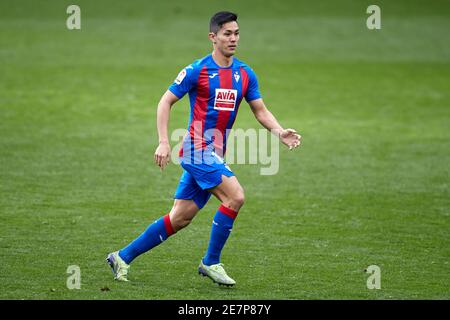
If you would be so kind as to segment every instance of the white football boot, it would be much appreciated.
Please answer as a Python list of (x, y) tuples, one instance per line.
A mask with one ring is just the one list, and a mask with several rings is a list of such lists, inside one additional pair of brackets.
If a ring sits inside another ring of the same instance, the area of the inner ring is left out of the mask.
[(116, 280), (125, 282), (129, 281), (127, 278), (129, 266), (119, 255), (117, 250), (116, 252), (111, 253), (107, 256), (106, 260), (107, 262), (110, 266), (114, 275)]
[(215, 264), (208, 266), (202, 263), (204, 262), (202, 260), (198, 268), (198, 271), (200, 275), (209, 277), (214, 283), (218, 283), (219, 285), (223, 285), (231, 287), (232, 286), (236, 284), (235, 280), (228, 276), (226, 272), (222, 263)]

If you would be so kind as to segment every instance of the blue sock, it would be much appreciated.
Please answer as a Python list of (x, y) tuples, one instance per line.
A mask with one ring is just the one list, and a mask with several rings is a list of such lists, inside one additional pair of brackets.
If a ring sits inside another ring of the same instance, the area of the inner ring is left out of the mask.
[(132, 262), (136, 257), (148, 251), (161, 243), (174, 233), (170, 220), (169, 213), (154, 222), (137, 238), (129, 244), (124, 248), (119, 251), (119, 256), (128, 264)]
[(220, 258), (221, 252), (231, 232), (233, 225), (235, 219), (237, 215), (237, 212), (231, 209), (221, 205), (216, 213), (214, 217), (211, 233), (209, 245), (206, 254), (203, 259), (203, 263), (206, 265), (216, 264), (220, 262)]

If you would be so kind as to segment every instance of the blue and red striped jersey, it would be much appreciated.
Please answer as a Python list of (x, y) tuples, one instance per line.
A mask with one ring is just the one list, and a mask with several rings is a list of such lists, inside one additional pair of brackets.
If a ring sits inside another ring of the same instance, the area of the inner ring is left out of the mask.
[(211, 54), (201, 59), (197, 60), (183, 69), (170, 87), (168, 89), (180, 99), (188, 92), (191, 107), (187, 133), (183, 142), (183, 146), (180, 150), (180, 157), (187, 153), (191, 155), (196, 151), (210, 150), (223, 157), (226, 151), (226, 142), (229, 131), (232, 127), (236, 118), (243, 97), (247, 102), (260, 98), (257, 78), (254, 72), (249, 66), (235, 58), (231, 66), (223, 68), (217, 65)]

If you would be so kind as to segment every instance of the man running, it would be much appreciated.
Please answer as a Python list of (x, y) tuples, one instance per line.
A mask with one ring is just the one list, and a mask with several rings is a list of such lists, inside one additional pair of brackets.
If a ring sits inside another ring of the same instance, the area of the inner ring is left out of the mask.
[(226, 140), (236, 118), (241, 101), (245, 98), (256, 118), (264, 127), (279, 137), (281, 141), (291, 149), (300, 146), (301, 136), (292, 129), (284, 129), (266, 107), (260, 94), (256, 75), (251, 68), (234, 57), (239, 41), (239, 28), (236, 14), (229, 12), (218, 12), (211, 18), (209, 37), (213, 46), (213, 52), (205, 57), (194, 62), (182, 70), (178, 76), (162, 97), (158, 105), (157, 120), (159, 143), (154, 156), (156, 164), (163, 170), (170, 160), (171, 149), (168, 138), (169, 115), (172, 106), (188, 92), (191, 108), (188, 130), (180, 150), (180, 163), (183, 169), (179, 184), (174, 196), (174, 203), (170, 212), (153, 223), (137, 238), (121, 250), (109, 254), (107, 259), (117, 280), (127, 281), (128, 269), (131, 262), (138, 256), (158, 245), (175, 233), (188, 225), (213, 194), (222, 203), (214, 216), (208, 249), (198, 265), (198, 272), (221, 285), (233, 286), (236, 282), (226, 273), (220, 258), (222, 250), (229, 236), (236, 218), (244, 202), (244, 191), (235, 175), (223, 160), (226, 150)]

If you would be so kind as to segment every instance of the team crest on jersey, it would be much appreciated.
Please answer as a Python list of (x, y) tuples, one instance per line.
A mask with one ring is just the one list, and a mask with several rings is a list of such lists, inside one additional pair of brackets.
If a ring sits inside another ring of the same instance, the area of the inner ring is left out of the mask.
[(235, 80), (238, 84), (240, 77), (240, 76), (237, 71), (236, 71), (234, 75)]
[(215, 89), (215, 94), (214, 109), (218, 110), (233, 111), (234, 111), (237, 97), (237, 90), (233, 89)]
[(187, 73), (186, 68), (182, 70), (178, 75), (174, 82), (178, 85), (182, 82), (185, 77)]

